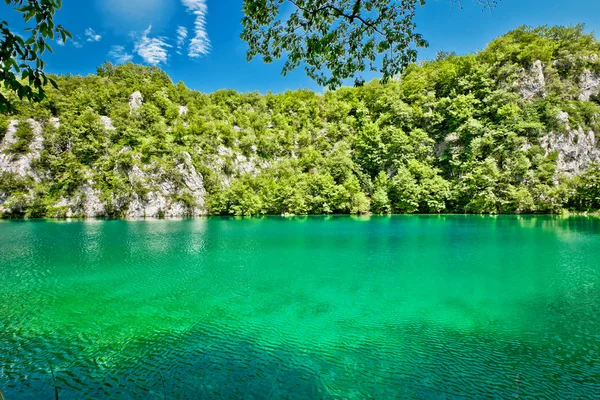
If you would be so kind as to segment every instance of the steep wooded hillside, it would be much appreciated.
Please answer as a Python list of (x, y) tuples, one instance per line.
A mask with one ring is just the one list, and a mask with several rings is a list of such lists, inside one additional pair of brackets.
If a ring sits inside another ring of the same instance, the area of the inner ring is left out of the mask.
[(344, 88), (323, 94), (301, 91), (278, 94), (238, 93), (227, 89), (207, 95), (173, 83), (162, 70), (132, 64), (99, 66), (96, 76), (57, 76), (58, 86), (42, 104), (20, 103), (15, 114), (0, 116), (0, 213), (4, 216), (51, 217), (78, 216), (155, 217), (212, 214), (254, 215), (265, 214), (357, 213), (437, 213), (441, 212), (478, 213), (549, 213), (569, 209), (583, 211), (600, 209), (600, 152), (597, 139), (600, 132), (600, 42), (579, 27), (519, 28), (495, 40), (479, 53), (465, 55), (441, 54), (434, 60), (409, 67), (399, 79), (384, 85), (374, 81), (357, 88)]

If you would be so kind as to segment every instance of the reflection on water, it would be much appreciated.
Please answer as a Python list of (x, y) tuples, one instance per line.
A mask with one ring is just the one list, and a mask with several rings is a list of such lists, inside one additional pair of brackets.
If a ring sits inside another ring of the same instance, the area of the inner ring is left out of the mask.
[(498, 398), (594, 398), (600, 391), (600, 219), (520, 216), (396, 216), (392, 217), (319, 217), (153, 221), (0, 222), (0, 275), (0, 388), (8, 399), (53, 399), (51, 370), (55, 371), (61, 398), (404, 398), (429, 399)]

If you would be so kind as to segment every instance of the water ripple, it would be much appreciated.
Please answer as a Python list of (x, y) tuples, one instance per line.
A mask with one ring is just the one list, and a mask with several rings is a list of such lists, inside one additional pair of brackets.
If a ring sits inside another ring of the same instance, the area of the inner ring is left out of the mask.
[(0, 232), (3, 254), (0, 260), (0, 387), (7, 400), (53, 398), (52, 370), (62, 398), (194, 398), (261, 399), (351, 398), (454, 399), (594, 399), (600, 392), (600, 256), (600, 223), (544, 218), (390, 217), (357, 222), (350, 218), (309, 218), (304, 221), (212, 219), (191, 221), (35, 223), (1, 223)]

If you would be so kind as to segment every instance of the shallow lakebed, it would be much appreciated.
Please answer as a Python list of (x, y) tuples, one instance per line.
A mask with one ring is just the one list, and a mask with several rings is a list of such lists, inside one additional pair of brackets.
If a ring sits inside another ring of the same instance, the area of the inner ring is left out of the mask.
[(7, 399), (54, 399), (53, 370), (61, 399), (82, 398), (299, 398), (404, 398), (408, 399), (533, 398), (558, 399), (593, 398), (600, 393), (600, 219), (580, 217), (520, 216), (435, 216), (333, 217), (231, 219), (227, 218), (136, 221), (0, 221), (0, 388)]

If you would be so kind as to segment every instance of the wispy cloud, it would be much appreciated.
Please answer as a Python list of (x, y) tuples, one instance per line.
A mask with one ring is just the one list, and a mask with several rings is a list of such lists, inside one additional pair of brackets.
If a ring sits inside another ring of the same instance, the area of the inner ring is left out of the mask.
[(186, 9), (195, 16), (194, 31), (194, 35), (190, 42), (188, 50), (188, 55), (193, 58), (201, 57), (210, 53), (211, 47), (210, 41), (206, 29), (206, 18), (208, 11), (206, 0), (181, 0)]
[(150, 25), (137, 40), (135, 44), (134, 51), (147, 63), (154, 65), (167, 62), (168, 56), (168, 48), (173, 47), (166, 42), (167, 39), (163, 37), (159, 37), (153, 38), (149, 37), (153, 25)]
[[(182, 55), (185, 51), (190, 58), (197, 58), (207, 55), (211, 52), (211, 45), (206, 26), (206, 20), (208, 13), (207, 0), (179, 0), (188, 13), (192, 15), (194, 19), (193, 27), (178, 25), (172, 37), (159, 36), (160, 32), (165, 31), (164, 23), (166, 18), (161, 10), (166, 11), (173, 6), (172, 0), (129, 0), (123, 4), (122, 0), (94, 0), (103, 4), (103, 9), (114, 17), (119, 19), (121, 31), (126, 25), (130, 30), (130, 40), (134, 43), (127, 45), (114, 45), (107, 55), (113, 60), (119, 63), (125, 63), (139, 56), (144, 63), (154, 65), (167, 64), (172, 51)], [(91, 28), (86, 29), (84, 38), (76, 37), (71, 42), (76, 47), (81, 47), (82, 43), (89, 42), (96, 42), (105, 39)], [(145, 30), (137, 24), (147, 18), (152, 18), (152, 25), (148, 22)], [(157, 25), (153, 35), (151, 34), (155, 21)], [(121, 8), (117, 7), (121, 3)], [(152, 12), (147, 12), (150, 8)]]
[(187, 28), (183, 26), (179, 26), (177, 29), (177, 53), (181, 55), (181, 51), (185, 44), (185, 42), (188, 36), (188, 32)]
[(116, 45), (111, 47), (111, 49), (108, 54), (109, 58), (120, 64), (126, 63), (132, 60), (133, 59), (133, 55), (127, 52), (126, 51), (124, 46)]
[(76, 35), (70, 41), (75, 48), (82, 48), (83, 46), (82, 42), (82, 38), (80, 35)]
[(71, 39), (69, 39), (66, 44), (60, 37), (56, 39), (56, 44), (60, 46), (72, 45), (76, 48), (83, 48), (82, 39), (80, 35), (76, 35)]
[(97, 42), (101, 40), (102, 38), (102, 36), (98, 34), (91, 28), (87, 28), (85, 32), (86, 40), (88, 42)]

